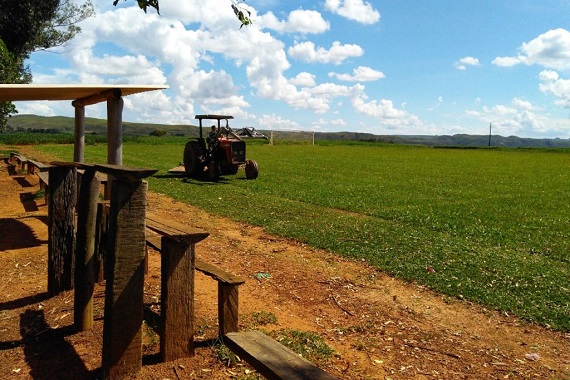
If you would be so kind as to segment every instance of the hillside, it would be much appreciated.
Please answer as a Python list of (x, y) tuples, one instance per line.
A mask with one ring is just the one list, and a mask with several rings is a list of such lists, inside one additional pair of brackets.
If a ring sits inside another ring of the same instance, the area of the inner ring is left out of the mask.
[[(32, 115), (15, 115), (8, 120), (8, 131), (19, 132), (54, 133), (74, 133), (74, 119), (70, 117), (57, 116), (51, 117), (47, 117)], [(123, 133), (126, 135), (133, 135), (137, 136), (144, 135), (148, 135), (154, 131), (164, 131), (169, 135), (197, 135), (197, 127), (186, 125), (170, 125), (123, 122)], [(98, 134), (105, 135), (107, 132), (107, 127), (106, 120), (86, 117), (85, 122), (86, 134)]]
[[(375, 135), (370, 133), (350, 132), (316, 132), (313, 137), (318, 141), (359, 141), (398, 144), (405, 144), (424, 145), (436, 147), (489, 147), (489, 135), (473, 135), (463, 134), (434, 136), (430, 135)], [(45, 117), (33, 115), (15, 115), (8, 120), (8, 132), (66, 133), (74, 133), (74, 118), (57, 116), (53, 117)], [(137, 136), (148, 135), (154, 132), (172, 136), (198, 136), (197, 126), (191, 125), (172, 125), (123, 122), (123, 134)], [(523, 138), (515, 136), (507, 136), (493, 135), (491, 139), (491, 147), (526, 147), (549, 148), (565, 148), (570, 147), (570, 139), (547, 139)], [(86, 118), (86, 134), (106, 135), (106, 119)], [(312, 140), (312, 132), (299, 132), (273, 131), (275, 140)], [(265, 135), (270, 136), (270, 130), (261, 130)]]

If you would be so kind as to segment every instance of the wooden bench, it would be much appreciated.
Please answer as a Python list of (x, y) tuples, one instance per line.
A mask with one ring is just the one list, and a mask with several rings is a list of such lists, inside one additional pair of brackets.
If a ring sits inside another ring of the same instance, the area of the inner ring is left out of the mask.
[(8, 164), (14, 166), (18, 166), (18, 171), (27, 171), (28, 169), (28, 162), (29, 160), (24, 156), (16, 152), (10, 152), (10, 157), (8, 161)]
[(36, 168), (39, 172), (38, 174), (42, 172), (47, 172), (49, 168), (52, 165), (42, 163), (42, 162), (37, 161), (28, 159), (28, 174), (35, 174), (36, 170)]
[[(46, 195), (46, 203), (47, 201), (47, 195), (49, 191), (49, 168), (52, 166), (35, 161), (29, 160), (28, 164), (31, 171), (28, 173), (32, 174), (35, 173), (34, 167), (40, 171), (35, 174), (39, 177), (39, 182), (40, 190), (44, 190)], [(107, 186), (108, 180), (107, 174), (97, 172), (96, 175), (99, 180), (103, 186)], [(78, 183), (80, 183), (80, 178), (84, 171), (83, 169), (78, 169)]]
[[(195, 269), (208, 276), (214, 279), (218, 282), (218, 310), (219, 336), (221, 337), (230, 332), (238, 331), (239, 313), (238, 314), (239, 294), (238, 287), (246, 282), (244, 278), (230, 273), (212, 264), (205, 262), (199, 258), (195, 258)], [(147, 214), (146, 227), (152, 231), (162, 235), (167, 231), (181, 231), (190, 227), (174, 222), (166, 222), (151, 214)], [(161, 240), (161, 236), (154, 236), (147, 234), (146, 240), (148, 245), (162, 254)]]
[(244, 332), (233, 332), (226, 334), (223, 340), (225, 345), (229, 348), (237, 355), (248, 363), (261, 374), (268, 379), (301, 380), (309, 379), (316, 380), (333, 380), (337, 378), (329, 374), (301, 356), (268, 336), (258, 331), (246, 331)]

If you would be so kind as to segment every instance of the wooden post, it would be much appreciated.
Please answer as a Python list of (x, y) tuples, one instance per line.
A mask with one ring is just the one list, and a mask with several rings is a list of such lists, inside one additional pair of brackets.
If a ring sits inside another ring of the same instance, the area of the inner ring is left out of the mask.
[(85, 134), (85, 106), (81, 105), (74, 105), (75, 111), (75, 118), (74, 141), (74, 162), (83, 162), (84, 158)]
[(65, 163), (56, 163), (49, 170), (48, 236), (48, 293), (51, 297), (63, 291), (73, 289), (73, 283), (75, 238), (75, 229), (76, 187), (76, 167)]
[(153, 169), (124, 168), (116, 165), (96, 165), (95, 170), (112, 175), (115, 179), (111, 195), (109, 229), (109, 243), (106, 261), (105, 319), (103, 328), (102, 375), (104, 379), (122, 378), (127, 375), (137, 373), (142, 368), (142, 337), (141, 332), (143, 317), (144, 262), (145, 248), (145, 228), (147, 183), (141, 180), (158, 171)]
[(221, 337), (230, 332), (238, 332), (238, 318), (239, 314), (238, 309), (239, 300), (238, 285), (234, 284), (229, 284), (218, 281), (218, 309), (219, 331), (220, 338)]
[(100, 181), (96, 176), (95, 170), (91, 168), (87, 168), (82, 176), (80, 188), (78, 207), (76, 243), (76, 257), (74, 311), (74, 324), (76, 331), (85, 331), (91, 329), (93, 324), (93, 297), (94, 287), (97, 277), (96, 258), (94, 254), (95, 250), (95, 242), (97, 215), (97, 209), (100, 186)]
[(167, 236), (163, 236), (161, 240), (161, 313), (162, 323), (160, 349), (163, 361), (170, 361), (180, 358), (189, 356), (194, 353), (193, 341), (194, 325), (193, 315), (194, 309), (194, 274), (195, 258), (194, 243), (179, 242)]
[(207, 232), (189, 227), (173, 221), (166, 222), (150, 213), (147, 217), (147, 228), (163, 235), (158, 248), (154, 245), (161, 253), (161, 316), (162, 320), (161, 333), (161, 354), (163, 361), (173, 360), (193, 354), (194, 306), (194, 272), (196, 260), (195, 255), (195, 244), (209, 236)]
[(102, 282), (104, 279), (104, 269), (103, 264), (106, 256), (108, 237), (107, 239), (109, 206), (109, 201), (104, 201), (102, 202), (98, 202), (97, 207), (97, 214), (95, 246), (95, 250), (97, 274), (97, 282)]
[(108, 98), (107, 103), (107, 111), (108, 143), (108, 148), (107, 163), (113, 165), (122, 165), (122, 114), (124, 102), (120, 95), (120, 90), (119, 93), (114, 96)]

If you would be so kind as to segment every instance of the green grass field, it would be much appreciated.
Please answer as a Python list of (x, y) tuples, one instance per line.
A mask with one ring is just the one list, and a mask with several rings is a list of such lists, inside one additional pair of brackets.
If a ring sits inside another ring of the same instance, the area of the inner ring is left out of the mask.
[[(425, 285), (443, 294), (480, 303), (556, 329), (570, 331), (570, 202), (570, 152), (541, 150), (435, 149), (409, 146), (349, 145), (315, 146), (291, 145), (250, 145), (248, 156), (259, 161), (260, 175), (256, 181), (245, 180), (243, 172), (225, 178), (218, 184), (168, 177), (165, 172), (182, 160), (183, 144), (158, 144), (159, 140), (151, 140), (152, 144), (126, 143), (123, 150), (125, 165), (159, 168), (160, 172), (149, 180), (149, 189), (238, 220), (265, 227), (267, 232), (297, 239), (313, 246), (328, 249), (344, 256), (361, 259), (397, 277)], [(106, 144), (86, 146), (86, 162), (105, 162)], [(36, 147), (67, 161), (72, 157), (72, 146), (44, 145)], [(425, 270), (427, 266), (434, 267), (435, 273)]]

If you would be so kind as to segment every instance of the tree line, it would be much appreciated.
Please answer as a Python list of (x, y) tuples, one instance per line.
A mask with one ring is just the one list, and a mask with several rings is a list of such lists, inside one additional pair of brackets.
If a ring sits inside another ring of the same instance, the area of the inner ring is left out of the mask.
[[(0, 83), (9, 84), (21, 84), (32, 83), (32, 73), (30, 67), (24, 63), (33, 52), (45, 50), (64, 45), (75, 37), (81, 30), (78, 24), (82, 21), (94, 15), (95, 11), (93, 5), (90, 0), (80, 3), (69, 0), (0, 0)], [(5, 130), (8, 117), (16, 113), (16, 108), (12, 102), (0, 102), (0, 132)], [(154, 8), (158, 13), (159, 7), (158, 0), (137, 0), (138, 6), (146, 12), (148, 8)], [(115, 0), (112, 4), (117, 5), (119, 0)]]

